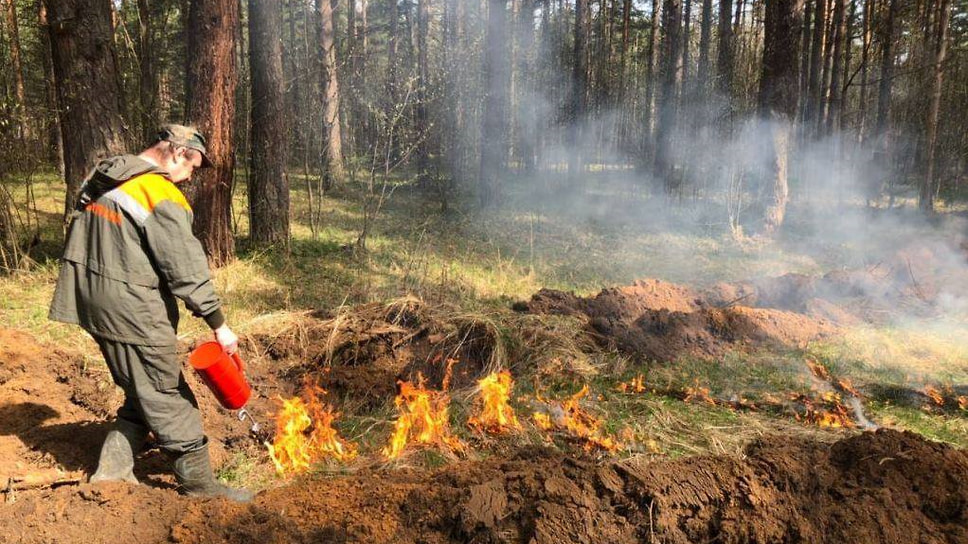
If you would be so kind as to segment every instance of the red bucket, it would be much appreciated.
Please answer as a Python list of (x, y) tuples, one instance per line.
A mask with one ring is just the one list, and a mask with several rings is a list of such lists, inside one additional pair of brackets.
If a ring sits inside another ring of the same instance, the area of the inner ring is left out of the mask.
[(189, 362), (195, 370), (215, 395), (223, 407), (234, 410), (243, 407), (251, 396), (251, 389), (244, 375), (242, 360), (237, 353), (228, 356), (219, 343), (210, 341), (200, 345), (189, 355)]

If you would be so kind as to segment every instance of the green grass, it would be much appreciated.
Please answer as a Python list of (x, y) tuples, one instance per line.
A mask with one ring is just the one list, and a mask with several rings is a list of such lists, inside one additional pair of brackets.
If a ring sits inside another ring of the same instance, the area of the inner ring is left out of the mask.
[[(768, 431), (831, 438), (842, 433), (811, 428), (781, 414), (746, 413), (649, 394), (633, 396), (616, 393), (615, 385), (644, 371), (613, 353), (581, 353), (572, 340), (582, 334), (575, 319), (547, 317), (540, 325), (558, 338), (539, 353), (518, 344), (520, 322), (507, 316), (508, 302), (527, 298), (542, 287), (571, 290), (587, 296), (604, 287), (647, 277), (699, 285), (793, 272), (820, 273), (857, 256), (855, 246), (810, 246), (792, 235), (772, 245), (737, 243), (718, 225), (681, 228), (696, 221), (689, 209), (672, 207), (668, 226), (634, 218), (637, 210), (655, 203), (642, 195), (600, 190), (576, 194), (569, 203), (509, 182), (509, 205), (492, 211), (465, 211), (458, 201), (450, 214), (440, 215), (437, 204), (402, 184), (373, 223), (366, 255), (352, 251), (362, 224), (361, 190), (353, 185), (318, 197), (320, 225), (316, 238), (310, 233), (308, 200), (303, 179), (294, 174), (292, 182), (292, 240), (289, 248), (258, 250), (247, 245), (246, 189), (240, 184), (234, 196), (239, 259), (215, 272), (215, 280), (231, 325), (242, 334), (287, 318), (288, 312), (393, 299), (411, 293), (431, 303), (445, 302), (493, 317), (508, 345), (509, 366), (529, 374), (518, 381), (518, 396), (535, 394), (531, 373), (537, 372), (542, 394), (556, 399), (576, 392), (584, 381), (591, 380), (587, 409), (603, 418), (606, 431), (634, 436), (637, 446), (622, 453), (679, 456), (698, 453), (739, 453), (744, 443)], [(856, 384), (879, 383), (894, 385), (968, 382), (968, 347), (963, 340), (964, 323), (949, 326), (894, 328), (859, 327), (838, 338), (812, 344), (803, 350), (735, 353), (714, 361), (684, 358), (672, 364), (650, 364), (644, 372), (648, 383), (679, 390), (699, 384), (721, 399), (737, 396), (753, 400), (809, 390), (814, 385), (803, 359), (811, 357), (825, 364), (837, 378), (848, 378)], [(24, 329), (42, 340), (88, 354), (97, 353), (93, 342), (76, 328), (47, 321), (46, 313), (56, 277), (62, 234), (60, 215), (63, 192), (54, 175), (46, 173), (34, 187), (40, 243), (32, 249), (33, 266), (26, 271), (0, 278), (0, 327)], [(868, 400), (868, 412), (877, 423), (913, 430), (935, 439), (961, 445), (968, 444), (965, 414), (934, 415), (917, 409), (889, 405), (876, 398)], [(372, 413), (346, 413), (339, 423), (342, 436), (360, 443), (361, 451), (377, 452), (390, 432), (394, 415), (390, 402)], [(452, 408), (455, 432), (467, 441), (476, 440), (463, 428), (472, 400), (458, 396)], [(253, 470), (248, 459), (233, 460), (223, 477), (247, 480)], [(204, 324), (185, 315), (180, 333), (185, 338), (207, 335)], [(8, 186), (18, 203), (25, 203), (22, 183)], [(544, 438), (532, 429), (525, 434), (527, 443), (542, 443)], [(522, 421), (528, 419), (529, 403), (517, 403)], [(432, 465), (440, 461), (430, 452), (417, 460)], [(584, 198), (595, 205), (573, 206)]]

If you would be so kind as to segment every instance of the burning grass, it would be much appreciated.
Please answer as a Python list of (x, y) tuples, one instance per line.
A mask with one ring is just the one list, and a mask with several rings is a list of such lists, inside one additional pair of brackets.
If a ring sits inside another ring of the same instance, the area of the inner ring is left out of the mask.
[(333, 426), (338, 415), (330, 405), (320, 399), (327, 393), (313, 384), (307, 382), (301, 396), (288, 399), (279, 398), (281, 405), (280, 410), (276, 417), (276, 432), (272, 443), (266, 443), (271, 461), (280, 475), (292, 475), (307, 471), (314, 464), (324, 459), (331, 458), (341, 462), (352, 460), (357, 454), (356, 446), (343, 440)]
[(576, 394), (560, 400), (549, 400), (537, 395), (537, 403), (540, 408), (532, 416), (537, 427), (544, 431), (560, 430), (570, 436), (578, 439), (586, 450), (598, 449), (607, 452), (614, 452), (620, 449), (621, 445), (617, 440), (606, 432), (603, 427), (603, 420), (593, 415), (582, 407), (581, 400), (589, 394), (589, 388), (586, 383)]
[(466, 447), (462, 441), (453, 435), (450, 429), (449, 412), (450, 397), (445, 390), (439, 391), (430, 390), (426, 388), (422, 375), (418, 375), (416, 383), (404, 381), (399, 382), (400, 391), (394, 400), (398, 413), (389, 443), (381, 452), (389, 461), (399, 458), (409, 444), (433, 446), (447, 453), (459, 455), (466, 451)]
[(469, 425), (481, 431), (493, 434), (501, 434), (522, 429), (521, 425), (509, 403), (513, 389), (514, 383), (510, 372), (505, 370), (490, 374), (478, 381), (479, 395), (478, 394), (479, 403), (478, 412), (467, 421)]

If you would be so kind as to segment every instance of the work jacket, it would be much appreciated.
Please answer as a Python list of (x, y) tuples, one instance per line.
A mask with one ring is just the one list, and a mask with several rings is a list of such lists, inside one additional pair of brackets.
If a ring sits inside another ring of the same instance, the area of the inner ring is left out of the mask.
[(213, 330), (224, 322), (202, 246), (192, 233), (192, 211), (182, 192), (166, 177), (167, 173), (132, 154), (102, 160), (82, 186), (78, 207), (69, 225), (63, 259), (49, 315), (49, 319), (79, 325), (94, 336), (137, 345), (158, 346), (175, 345), (178, 317), (177, 296), (195, 316), (203, 317)]

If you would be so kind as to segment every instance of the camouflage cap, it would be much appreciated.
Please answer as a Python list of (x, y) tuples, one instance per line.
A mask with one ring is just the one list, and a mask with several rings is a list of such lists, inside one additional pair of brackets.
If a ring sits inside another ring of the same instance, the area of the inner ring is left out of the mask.
[(177, 145), (182, 146), (199, 151), (202, 156), (202, 163), (201, 167), (205, 168), (213, 166), (207, 155), (206, 142), (205, 138), (197, 129), (188, 126), (173, 124), (169, 124), (161, 127), (159, 131), (157, 141), (167, 141)]

